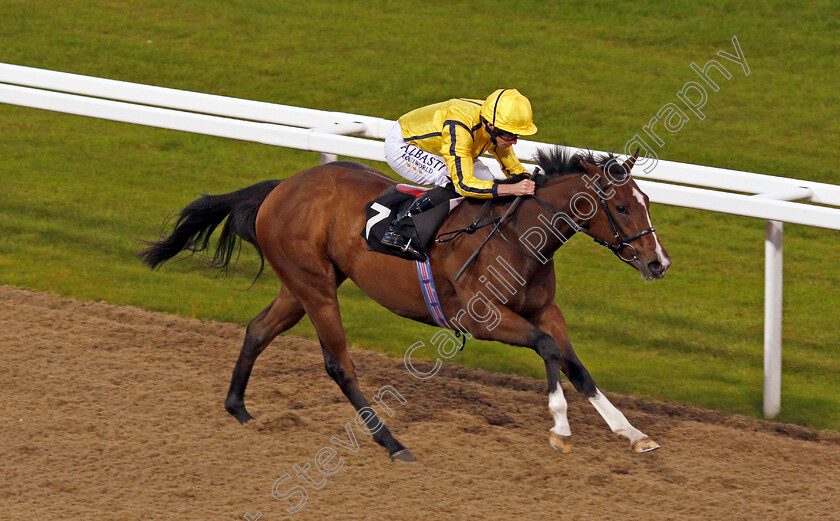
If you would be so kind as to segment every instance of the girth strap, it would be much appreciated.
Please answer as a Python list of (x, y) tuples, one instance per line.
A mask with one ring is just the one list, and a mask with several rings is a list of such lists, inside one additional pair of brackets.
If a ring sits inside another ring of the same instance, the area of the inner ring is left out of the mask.
[(429, 312), (435, 322), (439, 327), (450, 328), (445, 318), (437, 293), (433, 278), (432, 271), (429, 260), (422, 261), (416, 261), (419, 283)]

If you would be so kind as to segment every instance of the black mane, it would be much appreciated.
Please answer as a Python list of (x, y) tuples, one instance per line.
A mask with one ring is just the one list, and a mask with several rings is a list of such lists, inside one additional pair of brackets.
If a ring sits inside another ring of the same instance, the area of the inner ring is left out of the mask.
[(607, 166), (611, 175), (617, 180), (624, 177), (625, 173), (618, 158), (613, 153), (596, 155), (590, 150), (580, 151), (573, 153), (568, 149), (561, 146), (556, 146), (549, 148), (538, 149), (535, 159), (541, 169), (547, 178), (576, 174), (581, 174), (585, 172), (581, 161), (593, 164), (602, 169)]

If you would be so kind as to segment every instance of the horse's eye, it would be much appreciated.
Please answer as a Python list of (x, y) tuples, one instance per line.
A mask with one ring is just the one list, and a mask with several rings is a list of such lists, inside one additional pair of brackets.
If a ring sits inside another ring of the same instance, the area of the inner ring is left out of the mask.
[(626, 206), (622, 205), (620, 205), (616, 207), (617, 212), (618, 212), (625, 215), (629, 214), (629, 212)]

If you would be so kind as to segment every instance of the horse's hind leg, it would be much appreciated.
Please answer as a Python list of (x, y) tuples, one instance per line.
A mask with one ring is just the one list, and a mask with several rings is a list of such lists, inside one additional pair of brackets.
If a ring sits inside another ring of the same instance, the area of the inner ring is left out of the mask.
[(276, 336), (294, 326), (305, 315), (303, 307), (284, 285), (273, 302), (253, 319), (249, 322), (242, 348), (234, 369), (229, 390), (225, 404), (225, 409), (243, 424), (254, 418), (247, 411), (244, 404), (244, 393), (254, 364), (257, 358)]
[(360, 412), (364, 409), (363, 418), (375, 441), (387, 449), (392, 459), (402, 461), (415, 461), (412, 453), (396, 440), (371, 407), (360, 389), (354, 366), (348, 352), (344, 330), (340, 319), (339, 306), (333, 288), (330, 296), (318, 296), (306, 303), (306, 310), (317, 331), (323, 352), (326, 371), (337, 384), (356, 410)]
[[(606, 422), (612, 431), (628, 439), (634, 452), (645, 452), (659, 448), (659, 445), (642, 432), (632, 426), (626, 418), (603, 394), (597, 387), (591, 376), (575, 354), (568, 336), (563, 315), (559, 307), (552, 303), (544, 308), (533, 317), (533, 321), (536, 326), (550, 334), (559, 350), (559, 365), (576, 389), (584, 394)], [(562, 428), (563, 423), (568, 426), (565, 416), (565, 401), (558, 381), (556, 390), (550, 395), (549, 406), (555, 416), (556, 426), (550, 431), (560, 433), (554, 429)]]

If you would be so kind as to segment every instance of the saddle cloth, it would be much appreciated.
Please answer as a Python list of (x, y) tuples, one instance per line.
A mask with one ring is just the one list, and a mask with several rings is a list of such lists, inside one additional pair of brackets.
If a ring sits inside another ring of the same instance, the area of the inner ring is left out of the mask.
[[(462, 200), (451, 188), (437, 187), (430, 189), (404, 184), (399, 184), (365, 206), (366, 216), (366, 224), (360, 235), (367, 241), (368, 250), (410, 259), (399, 251), (383, 247), (380, 242), (392, 221), (402, 212), (408, 208), (416, 198), (428, 193), (436, 204), (433, 208), (418, 214), (400, 225), (398, 232), (412, 239), (415, 245), (419, 244), (427, 255), (437, 231), (457, 204)], [(418, 280), (429, 314), (439, 327), (449, 328), (436, 289), (429, 260), (416, 261)]]
[(401, 223), (396, 231), (412, 240), (412, 244), (417, 245), (427, 254), (434, 243), (434, 236), (450, 213), (450, 204), (442, 204), (443, 201), (452, 199), (452, 194), (448, 189), (440, 187), (430, 189), (400, 184), (387, 190), (384, 194), (365, 205), (366, 218), (365, 227), (360, 234), (366, 241), (369, 250), (409, 259), (410, 257), (397, 250), (386, 248), (380, 244), (381, 239), (394, 219), (411, 205), (415, 198), (427, 193), (438, 203), (435, 207), (420, 213)]

